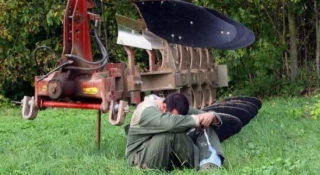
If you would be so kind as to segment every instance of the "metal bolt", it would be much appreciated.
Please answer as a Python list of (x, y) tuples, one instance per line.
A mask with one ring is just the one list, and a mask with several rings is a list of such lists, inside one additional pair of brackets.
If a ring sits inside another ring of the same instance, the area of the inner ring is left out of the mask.
[(51, 93), (55, 93), (56, 92), (56, 88), (55, 87), (51, 87), (50, 90)]
[(119, 104), (117, 102), (114, 106), (114, 112), (117, 113), (119, 109)]
[(133, 82), (137, 85), (142, 85), (144, 83), (140, 80)]

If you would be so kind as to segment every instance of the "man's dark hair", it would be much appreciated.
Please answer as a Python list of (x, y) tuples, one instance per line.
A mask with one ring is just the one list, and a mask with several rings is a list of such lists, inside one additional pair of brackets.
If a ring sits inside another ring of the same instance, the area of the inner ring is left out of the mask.
[(180, 93), (172, 93), (168, 95), (163, 102), (164, 103), (166, 104), (166, 112), (172, 112), (175, 108), (179, 114), (183, 115), (187, 115), (189, 110), (189, 104), (188, 100), (186, 96)]

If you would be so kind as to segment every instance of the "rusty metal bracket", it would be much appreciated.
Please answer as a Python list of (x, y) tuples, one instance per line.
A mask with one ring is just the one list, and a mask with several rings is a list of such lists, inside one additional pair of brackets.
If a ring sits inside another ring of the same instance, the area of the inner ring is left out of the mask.
[(202, 107), (202, 94), (201, 90), (202, 92), (201, 86), (197, 85), (198, 86), (192, 86), (193, 103), (193, 107), (199, 109)]
[(113, 125), (119, 126), (123, 124), (125, 120), (126, 114), (127, 112), (128, 114), (129, 108), (128, 103), (126, 101), (122, 101), (122, 100), (118, 103), (120, 104), (116, 104), (115, 101), (111, 101), (110, 105), (109, 114), (109, 122)]
[(163, 41), (162, 43), (163, 45), (162, 60), (162, 64), (160, 70), (163, 71), (176, 71), (179, 64), (178, 57), (178, 51), (176, 45), (168, 43), (167, 41)]
[(184, 71), (190, 71), (191, 59), (191, 57), (190, 52), (188, 47), (183, 46), (179, 45), (178, 47), (179, 53), (179, 59), (180, 61), (179, 70)]
[(194, 70), (198, 70), (200, 67), (200, 56), (199, 49), (197, 48), (193, 48), (189, 47), (191, 58), (191, 63), (190, 67), (191, 71)]
[(156, 62), (155, 64), (156, 60), (156, 56), (153, 50), (146, 50), (148, 54), (149, 58), (149, 72), (153, 72), (156, 71)]
[(192, 89), (191, 87), (184, 87), (180, 89), (180, 93), (184, 94), (187, 98), (190, 104), (188, 105), (193, 106), (194, 102), (193, 96)]
[(33, 120), (37, 117), (38, 109), (35, 104), (35, 102), (34, 97), (32, 97), (24, 96), (23, 100), (21, 101), (22, 103), (22, 118), (28, 120)]

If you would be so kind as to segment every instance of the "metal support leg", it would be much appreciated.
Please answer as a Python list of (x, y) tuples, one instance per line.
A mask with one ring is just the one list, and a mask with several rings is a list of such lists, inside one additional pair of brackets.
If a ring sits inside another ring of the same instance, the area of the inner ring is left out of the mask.
[(101, 135), (101, 110), (98, 110), (97, 117), (97, 121), (96, 136), (96, 144), (98, 149), (100, 150)]

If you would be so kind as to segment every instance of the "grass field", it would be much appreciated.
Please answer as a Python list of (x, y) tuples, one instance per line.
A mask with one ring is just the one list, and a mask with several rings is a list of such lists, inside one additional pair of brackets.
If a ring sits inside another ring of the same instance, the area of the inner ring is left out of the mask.
[[(37, 120), (31, 121), (20, 120), (20, 108), (2, 109), (0, 115), (0, 174), (73, 174), (132, 174), (165, 174), (167, 173), (154, 170), (143, 171), (136, 168), (132, 168), (127, 165), (125, 157), (125, 150), (126, 138), (122, 127), (111, 126), (108, 122), (106, 115), (103, 114), (101, 150), (97, 150), (95, 143), (96, 111), (63, 109), (49, 109), (39, 112)], [(257, 117), (250, 122), (239, 134), (223, 142), (224, 151), (227, 158), (223, 169), (207, 172), (207, 174), (230, 174), (234, 175), (263, 174), (269, 175), (274, 174), (284, 175), (288, 174), (320, 174), (320, 135), (320, 119), (312, 119), (299, 112), (307, 105), (311, 106), (317, 102), (317, 97), (311, 98), (275, 99), (263, 101), (263, 106)], [(170, 174), (206, 174), (191, 170), (175, 170)], [(126, 121), (128, 124), (130, 116)]]

